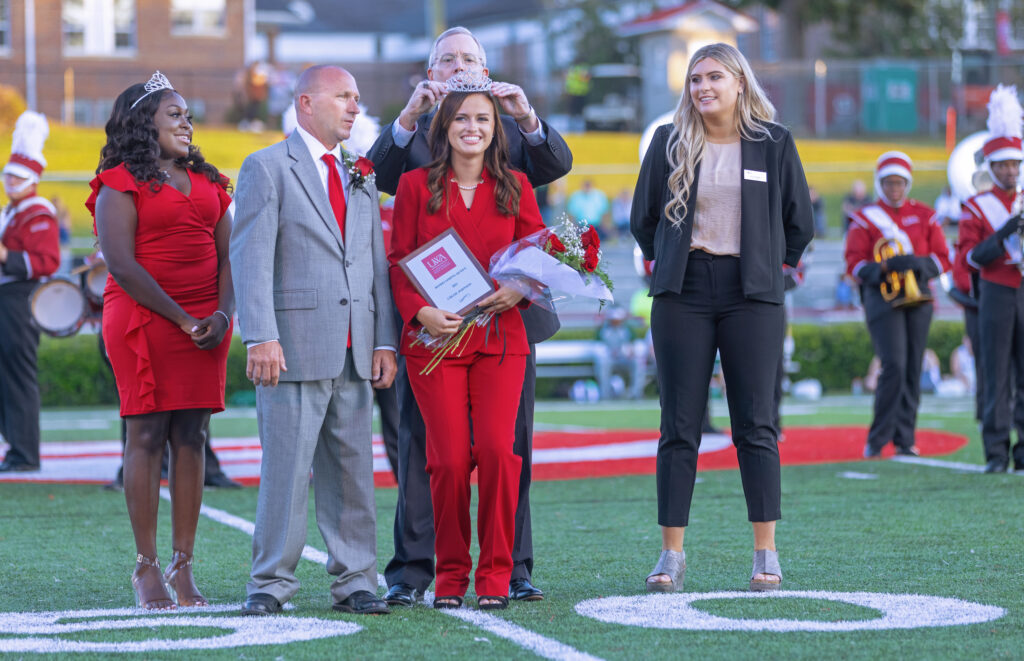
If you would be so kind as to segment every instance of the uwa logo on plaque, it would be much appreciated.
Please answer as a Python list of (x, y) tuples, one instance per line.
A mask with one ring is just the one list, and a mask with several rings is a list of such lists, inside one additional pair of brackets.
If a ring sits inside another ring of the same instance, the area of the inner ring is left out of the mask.
[(448, 272), (455, 268), (455, 263), (445, 249), (442, 247), (423, 258), (422, 262), (435, 281)]

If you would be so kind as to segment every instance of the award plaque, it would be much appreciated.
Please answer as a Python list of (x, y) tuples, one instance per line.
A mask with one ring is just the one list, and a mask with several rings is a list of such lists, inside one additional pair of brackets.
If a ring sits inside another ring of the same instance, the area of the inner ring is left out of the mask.
[(413, 251), (400, 261), (399, 265), (417, 290), (432, 306), (444, 311), (463, 315), (476, 306), (479, 302), (495, 291), (492, 280), (453, 228), (449, 228), (430, 241)]

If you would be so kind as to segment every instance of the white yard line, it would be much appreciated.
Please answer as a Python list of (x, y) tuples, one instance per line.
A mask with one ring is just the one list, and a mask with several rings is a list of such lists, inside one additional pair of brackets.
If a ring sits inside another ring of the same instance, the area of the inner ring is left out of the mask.
[[(438, 609), (438, 613), (457, 618), (480, 628), (494, 635), (507, 640), (543, 658), (561, 661), (601, 661), (600, 658), (581, 652), (570, 646), (526, 629), (499, 617), (471, 609)], [(201, 514), (217, 522), (245, 533), (251, 537), (254, 533), (254, 523), (225, 511), (204, 504), (201, 509)], [(327, 553), (305, 544), (301, 556), (310, 561), (323, 565), (328, 561)], [(161, 487), (160, 494), (163, 499), (170, 501), (169, 490)], [(433, 594), (428, 592), (424, 595), (426, 604), (432, 604)], [(378, 573), (378, 583), (386, 588), (385, 578)]]

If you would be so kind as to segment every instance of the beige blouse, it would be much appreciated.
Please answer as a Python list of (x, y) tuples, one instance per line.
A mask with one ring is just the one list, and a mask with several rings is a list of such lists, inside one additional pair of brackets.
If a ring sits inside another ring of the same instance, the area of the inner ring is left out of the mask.
[(702, 250), (713, 255), (740, 255), (741, 205), (741, 144), (739, 140), (731, 143), (705, 143), (705, 151), (700, 164), (693, 229), (691, 237), (691, 250)]

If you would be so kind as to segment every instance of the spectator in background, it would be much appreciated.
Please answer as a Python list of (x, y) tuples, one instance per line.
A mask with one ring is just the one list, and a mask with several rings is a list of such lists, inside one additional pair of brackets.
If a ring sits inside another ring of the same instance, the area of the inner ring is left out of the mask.
[(850, 192), (843, 198), (842, 205), (842, 229), (844, 237), (849, 226), (853, 213), (862, 207), (868, 204), (872, 201), (872, 197), (868, 193), (865, 185), (862, 180), (856, 180), (852, 183)]
[(816, 237), (824, 237), (827, 232), (825, 208), (825, 203), (824, 199), (816, 189), (812, 185), (809, 190), (812, 212), (814, 218), (815, 234)]
[(261, 62), (253, 62), (242, 72), (240, 105), (242, 110), (242, 119), (239, 125), (239, 130), (257, 132), (262, 131), (265, 125), (269, 92), (269, 72), (267, 66)]
[(948, 185), (943, 188), (942, 193), (938, 196), (935, 202), (935, 208), (938, 222), (945, 229), (952, 225), (958, 225), (961, 212), (961, 203), (952, 193)]
[(71, 216), (70, 211), (58, 195), (49, 199), (53, 206), (58, 227), (61, 263), (58, 269), (58, 273), (63, 274), (70, 273), (72, 257), (70, 246), (71, 236)]
[(611, 213), (613, 224), (617, 238), (627, 239), (631, 237), (629, 224), (632, 204), (632, 193), (627, 189), (623, 189), (614, 199), (611, 204)]
[[(642, 398), (646, 374), (647, 358), (646, 344), (644, 340), (634, 340), (633, 325), (625, 308), (618, 306), (612, 306), (605, 315), (604, 320), (597, 332), (597, 339), (608, 348), (613, 372), (625, 373), (629, 378), (629, 397), (635, 399)], [(614, 384), (619, 378), (613, 377), (613, 389), (615, 396), (623, 395), (625, 390), (620, 381), (617, 389)]]
[(598, 231), (601, 239), (605, 239), (607, 234), (602, 227), (602, 219), (610, 207), (608, 199), (604, 192), (594, 187), (592, 180), (586, 179), (582, 183), (581, 188), (572, 194), (567, 201), (566, 210), (569, 215), (578, 221), (586, 221)]
[(942, 379), (939, 359), (934, 349), (926, 348), (922, 358), (921, 379), (921, 389), (923, 393), (935, 394)]
[(972, 393), (976, 391), (977, 384), (976, 371), (976, 362), (970, 338), (964, 334), (961, 344), (956, 347), (951, 354), (949, 362), (952, 375), (954, 378), (963, 383), (967, 392)]
[(835, 292), (835, 304), (837, 309), (855, 309), (856, 307), (854, 300), (853, 289), (850, 278), (845, 273), (841, 273), (838, 277)]

